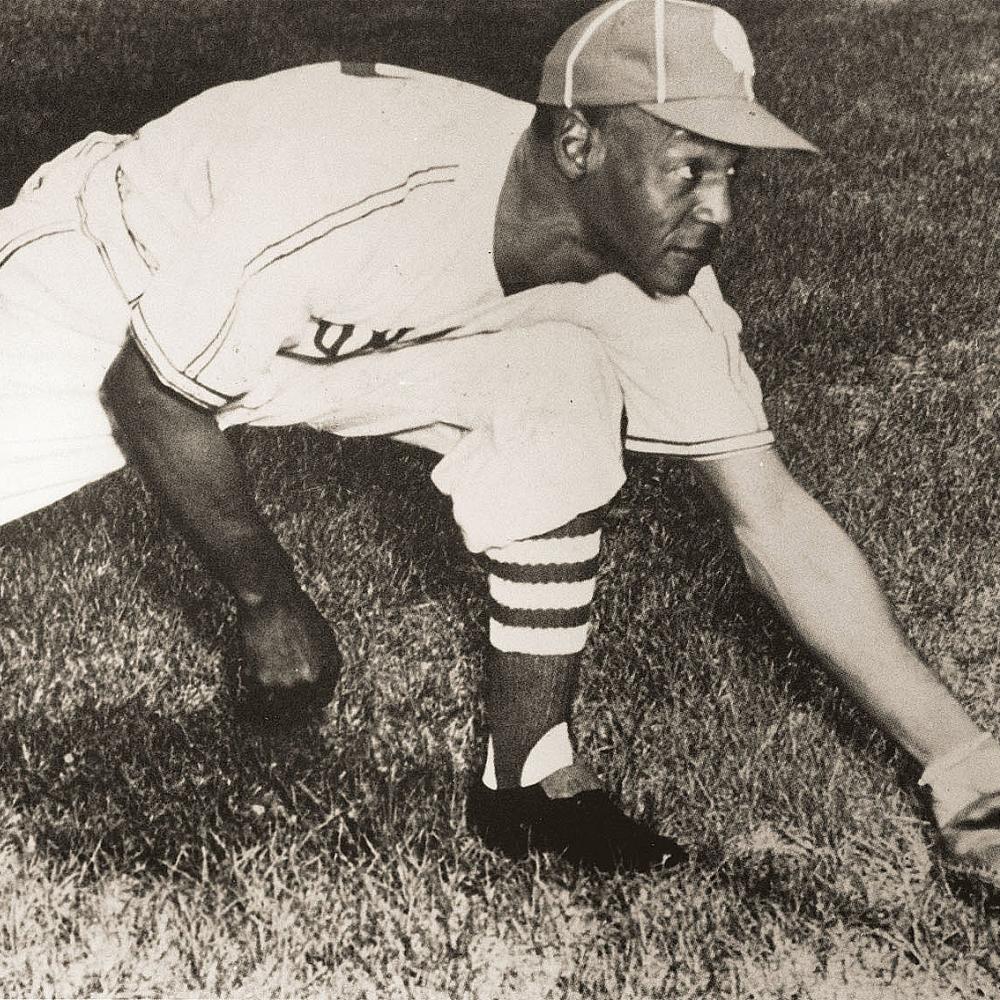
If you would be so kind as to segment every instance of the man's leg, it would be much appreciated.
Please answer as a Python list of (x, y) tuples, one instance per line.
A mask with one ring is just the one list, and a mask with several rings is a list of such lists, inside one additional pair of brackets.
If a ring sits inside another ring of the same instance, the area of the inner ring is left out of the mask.
[(514, 296), (475, 317), (476, 326), (463, 327), (451, 338), (343, 360), (329, 366), (304, 366), (279, 357), (274, 370), (278, 386), (274, 399), (222, 413), (222, 423), (274, 424), (300, 422), (343, 435), (388, 435), (443, 455), (431, 476), (436, 486), (451, 499), (455, 518), (469, 549), (489, 559), (493, 642), (487, 658), (485, 685), (490, 740), (488, 784), (476, 783), (469, 802), (469, 820), (488, 842), (512, 854), (521, 854), (530, 844), (593, 867), (645, 868), (683, 856), (673, 840), (658, 837), (625, 816), (608, 800), (591, 771), (574, 761), (570, 730), (572, 698), (596, 575), (600, 520), (594, 512), (612, 500), (624, 481), (620, 430), (622, 391), (604, 353), (588, 330), (553, 322), (530, 322), (550, 304), (541, 289), (530, 297)]
[(119, 141), (116, 137), (94, 132), (42, 166), (25, 182), (15, 203), (0, 210), (0, 394), (0, 525), (37, 510), (120, 468), (125, 461), (98, 397), (102, 377), (126, 338), (129, 307), (90, 240), (79, 230), (76, 194), (93, 167)]
[(486, 677), (485, 705), (491, 733), (486, 781), (492, 788), (533, 784), (574, 760), (567, 730), (595, 589), (601, 539), (601, 511), (578, 516), (564, 526), (539, 537), (489, 550), (490, 648)]
[(126, 463), (99, 398), (99, 388), (104, 374), (127, 334), (127, 308), (91, 243), (77, 232), (48, 235), (13, 252), (0, 267), (0, 525), (41, 508), (122, 467)]
[(573, 698), (587, 634), (599, 560), (602, 510), (580, 515), (559, 529), (489, 551), (490, 647), (485, 676), (485, 706), (490, 734), (483, 782), (470, 796), (469, 820), (491, 846), (517, 857), (533, 846), (558, 853), (577, 864), (602, 870), (665, 867), (682, 861), (685, 853), (675, 841), (656, 834), (627, 817), (610, 802), (593, 771), (575, 760), (570, 728)]
[(772, 449), (694, 464), (704, 483), (730, 523), (751, 581), (779, 610), (809, 648), (885, 730), (925, 768), (921, 783), (931, 788), (933, 810), (947, 848), (955, 858), (982, 866), (989, 879), (1000, 880), (1000, 744), (979, 728), (909, 643), (863, 555), (826, 513), (795, 481)]
[(602, 349), (587, 331), (561, 324), (545, 324), (522, 335), (506, 335), (477, 351), (482, 376), (473, 381), (482, 408), (469, 432), (442, 460), (432, 475), (437, 486), (452, 498), (455, 515), (470, 548), (488, 556), (490, 601), (490, 642), (485, 681), (486, 711), (490, 734), (486, 772), (469, 797), (469, 821), (490, 845), (517, 857), (530, 847), (558, 853), (583, 867), (641, 870), (678, 863), (685, 855), (674, 840), (659, 836), (626, 816), (609, 800), (592, 771), (575, 761), (570, 731), (572, 702), (593, 600), (600, 548), (602, 507), (618, 492), (624, 477), (621, 456), (621, 390)]

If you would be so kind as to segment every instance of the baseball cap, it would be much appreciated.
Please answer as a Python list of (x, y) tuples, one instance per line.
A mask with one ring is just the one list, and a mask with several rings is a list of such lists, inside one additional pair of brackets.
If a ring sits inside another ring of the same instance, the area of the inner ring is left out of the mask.
[(720, 8), (690, 0), (612, 0), (594, 8), (566, 30), (545, 59), (538, 102), (566, 107), (633, 104), (669, 123), (718, 141), (741, 146), (819, 151), (814, 145), (792, 130), (756, 101), (753, 90), (754, 61), (744, 30), (734, 17)]

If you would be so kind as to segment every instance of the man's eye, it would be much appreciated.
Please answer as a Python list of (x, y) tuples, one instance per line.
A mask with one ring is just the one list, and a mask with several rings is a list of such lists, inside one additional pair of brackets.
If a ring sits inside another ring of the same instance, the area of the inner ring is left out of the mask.
[(697, 175), (693, 167), (689, 164), (683, 164), (674, 168), (675, 175), (684, 180), (691, 181), (695, 180)]

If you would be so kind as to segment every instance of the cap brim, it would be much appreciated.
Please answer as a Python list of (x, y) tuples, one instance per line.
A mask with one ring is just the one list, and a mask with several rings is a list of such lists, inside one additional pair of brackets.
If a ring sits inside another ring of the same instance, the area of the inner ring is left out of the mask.
[(737, 146), (797, 150), (820, 153), (818, 148), (787, 126), (756, 102), (727, 97), (683, 99), (651, 104), (638, 104), (643, 110), (669, 123), (714, 140)]

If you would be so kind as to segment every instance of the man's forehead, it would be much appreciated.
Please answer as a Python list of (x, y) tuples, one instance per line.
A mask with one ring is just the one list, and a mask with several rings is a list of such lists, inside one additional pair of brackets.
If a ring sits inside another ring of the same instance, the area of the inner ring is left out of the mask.
[(678, 158), (701, 158), (715, 160), (719, 162), (734, 163), (743, 157), (745, 152), (743, 148), (706, 137), (659, 119), (644, 112), (644, 117), (649, 120), (647, 127), (657, 139), (657, 144), (666, 155)]

